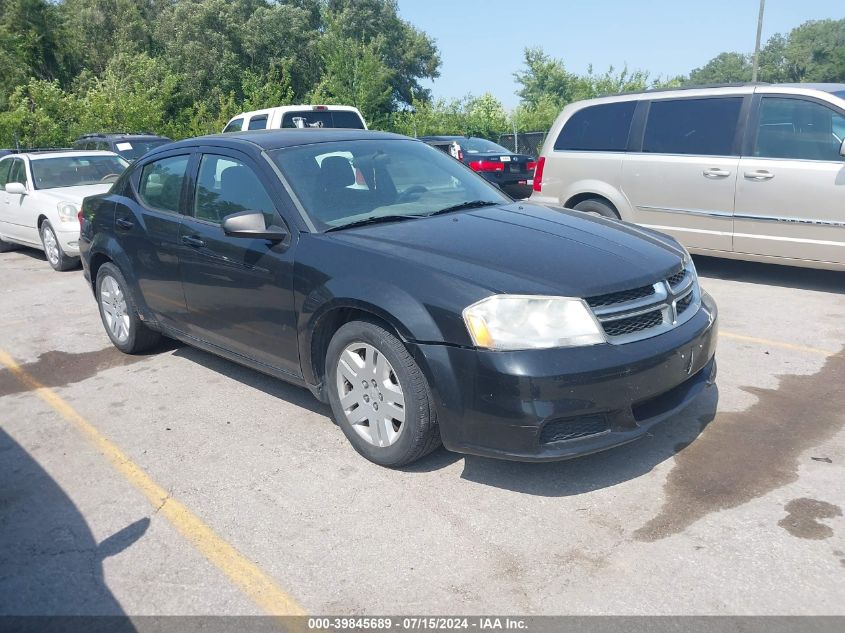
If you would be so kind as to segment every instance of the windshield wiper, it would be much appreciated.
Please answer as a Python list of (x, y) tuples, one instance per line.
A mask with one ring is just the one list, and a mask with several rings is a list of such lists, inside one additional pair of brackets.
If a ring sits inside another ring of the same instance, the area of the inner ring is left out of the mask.
[(498, 205), (499, 202), (480, 200), (475, 200), (454, 205), (429, 213), (424, 217), (429, 217), (442, 214), (468, 209), (480, 208), (482, 207)]
[(373, 224), (405, 220), (414, 219), (418, 219), (426, 216), (414, 215), (386, 215), (382, 216), (373, 216), (341, 225), (328, 228), (324, 230), (324, 233)]

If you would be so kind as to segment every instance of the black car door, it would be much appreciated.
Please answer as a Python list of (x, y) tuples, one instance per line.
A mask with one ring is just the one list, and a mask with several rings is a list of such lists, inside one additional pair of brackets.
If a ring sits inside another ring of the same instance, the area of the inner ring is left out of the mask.
[(126, 190), (117, 199), (115, 209), (114, 230), (131, 263), (131, 270), (147, 305), (160, 322), (184, 331), (187, 314), (179, 271), (179, 227), (181, 223), (181, 213), (188, 190), (187, 178), (193, 158), (188, 149), (157, 156), (139, 165), (134, 171)]
[(269, 240), (226, 236), (221, 225), (225, 216), (242, 211), (259, 211), (265, 216), (265, 225), (290, 226), (283, 218), (284, 206), (278, 203), (285, 195), (278, 181), (266, 165), (261, 165), (239, 151), (219, 148), (205, 148), (199, 157), (193, 190), (181, 229), (180, 238), (183, 248), (180, 264), (182, 283), (188, 310), (190, 333), (200, 339), (284, 373), (301, 376), (293, 293), (293, 252), (296, 239), (295, 231), (282, 242), (274, 243)]

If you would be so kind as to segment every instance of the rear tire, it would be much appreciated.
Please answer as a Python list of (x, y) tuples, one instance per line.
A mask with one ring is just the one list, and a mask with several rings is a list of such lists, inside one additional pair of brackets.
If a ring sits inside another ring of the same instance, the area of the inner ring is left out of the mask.
[(96, 294), (100, 315), (105, 329), (113, 344), (121, 351), (128, 354), (137, 354), (151, 349), (161, 341), (161, 334), (149, 328), (140, 320), (135, 302), (124, 277), (118, 268), (110, 263), (104, 263), (98, 270), (96, 285)]
[(599, 199), (588, 199), (577, 204), (573, 208), (578, 211), (593, 215), (597, 215), (608, 218), (619, 220), (620, 218), (619, 214), (613, 206)]
[(80, 263), (80, 258), (67, 256), (64, 252), (54, 230), (49, 221), (45, 220), (42, 224), (39, 231), (45, 254), (49, 263), (54, 270), (62, 272), (78, 267)]
[(354, 321), (341, 326), (331, 339), (326, 356), (327, 391), (335, 419), (356, 451), (372, 462), (387, 467), (400, 467), (418, 460), (438, 447), (441, 443), (436, 414), (427, 380), (417, 364), (399, 339), (379, 325), (365, 321)]

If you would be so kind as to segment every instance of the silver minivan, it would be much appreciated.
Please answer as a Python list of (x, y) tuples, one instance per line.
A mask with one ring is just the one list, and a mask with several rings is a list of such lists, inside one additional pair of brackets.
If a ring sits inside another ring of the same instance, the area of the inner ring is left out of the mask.
[(669, 233), (679, 239), (692, 253), (821, 268), (845, 270), (845, 84), (753, 84), (749, 85), (642, 92), (571, 103), (560, 114), (547, 137), (536, 169), (532, 201), (621, 219)]

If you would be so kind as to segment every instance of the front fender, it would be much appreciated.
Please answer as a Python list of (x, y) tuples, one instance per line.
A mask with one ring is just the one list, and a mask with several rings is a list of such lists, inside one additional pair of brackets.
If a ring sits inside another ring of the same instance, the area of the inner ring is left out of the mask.
[(312, 352), (315, 332), (320, 330), (321, 320), (329, 314), (341, 309), (354, 309), (369, 313), (390, 324), (405, 342), (442, 342), (446, 340), (442, 325), (434, 319), (430, 310), (420, 299), (401, 288), (385, 282), (348, 276), (330, 279), (323, 285), (314, 289), (303, 299), (299, 314), (299, 350), (303, 373), (307, 381), (313, 384), (319, 381), (313, 370)]

